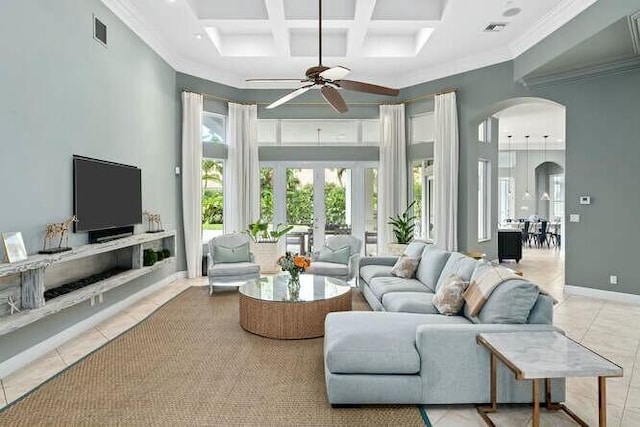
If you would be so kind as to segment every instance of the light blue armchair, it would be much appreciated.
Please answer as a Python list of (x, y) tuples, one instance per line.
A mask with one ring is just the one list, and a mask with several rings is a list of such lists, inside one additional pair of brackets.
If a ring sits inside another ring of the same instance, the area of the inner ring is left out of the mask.
[(212, 238), (209, 243), (208, 264), (208, 269), (207, 274), (209, 279), (210, 291), (210, 296), (213, 292), (213, 286), (241, 286), (245, 281), (256, 279), (260, 277), (260, 266), (254, 262), (255, 260), (253, 255), (250, 251), (250, 241), (248, 235), (237, 233), (226, 234)]
[(326, 238), (325, 246), (335, 251), (348, 246), (350, 248), (348, 262), (344, 263), (330, 262), (319, 259), (320, 254), (318, 250), (312, 254), (312, 261), (311, 265), (306, 271), (307, 274), (313, 274), (337, 278), (346, 281), (348, 281), (356, 277), (359, 268), (358, 268), (362, 246), (362, 241), (351, 235), (334, 235)]

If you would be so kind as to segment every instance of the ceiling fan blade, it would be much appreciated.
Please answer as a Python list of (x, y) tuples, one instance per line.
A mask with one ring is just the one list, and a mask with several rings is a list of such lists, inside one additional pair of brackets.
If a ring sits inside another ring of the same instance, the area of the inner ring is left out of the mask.
[(398, 96), (400, 90), (362, 82), (347, 80), (338, 80), (334, 82), (344, 89), (348, 90), (361, 92), (380, 95), (391, 96)]
[(341, 79), (345, 77), (350, 73), (350, 69), (341, 66), (337, 66), (328, 69), (320, 73), (319, 76), (325, 79), (330, 80), (337, 80)]
[(272, 109), (277, 107), (301, 95), (311, 89), (315, 85), (313, 84), (304, 86), (282, 97), (266, 107), (266, 109)]
[(304, 79), (296, 78), (298, 79), (292, 78), (255, 78), (253, 79), (246, 79), (245, 81), (249, 83), (261, 83), (282, 82), (304, 82), (309, 80)]
[(321, 90), (321, 92), (326, 101), (339, 113), (344, 113), (348, 111), (348, 108), (343, 98), (338, 91), (338, 90), (330, 86), (324, 85)]

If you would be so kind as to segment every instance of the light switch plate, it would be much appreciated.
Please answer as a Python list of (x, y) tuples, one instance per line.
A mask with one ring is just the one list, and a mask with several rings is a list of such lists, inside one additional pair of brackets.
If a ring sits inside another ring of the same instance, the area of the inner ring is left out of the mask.
[(578, 214), (570, 214), (569, 219), (570, 222), (579, 223), (580, 221), (580, 215)]
[(180, 166), (176, 166), (175, 169), (175, 175), (178, 175), (176, 176), (180, 175), (181, 171), (181, 170)]

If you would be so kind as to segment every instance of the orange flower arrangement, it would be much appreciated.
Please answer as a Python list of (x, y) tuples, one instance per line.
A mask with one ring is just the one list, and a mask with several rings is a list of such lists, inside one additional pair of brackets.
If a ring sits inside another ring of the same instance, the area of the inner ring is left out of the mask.
[(283, 256), (282, 256), (277, 260), (277, 264), (281, 267), (282, 271), (287, 271), (291, 275), (292, 279), (297, 279), (300, 273), (308, 269), (311, 264), (311, 261), (309, 257), (304, 256), (288, 252)]

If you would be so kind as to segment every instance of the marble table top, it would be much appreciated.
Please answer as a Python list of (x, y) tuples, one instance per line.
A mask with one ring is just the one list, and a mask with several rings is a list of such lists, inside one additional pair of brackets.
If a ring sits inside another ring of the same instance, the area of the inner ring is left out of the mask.
[(543, 331), (539, 332), (524, 332), (482, 333), (477, 336), (478, 343), (486, 347), (515, 372), (518, 379), (552, 378), (583, 377), (620, 377), (624, 374), (622, 368), (587, 348), (558, 332), (552, 331)]

